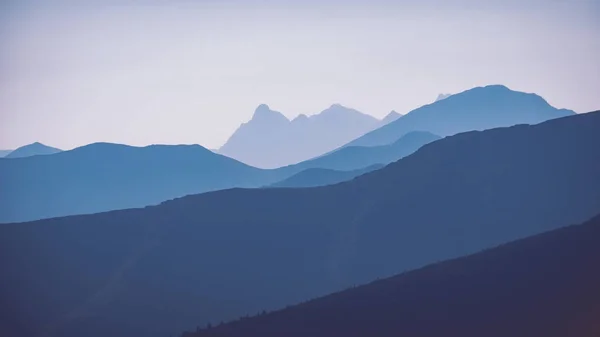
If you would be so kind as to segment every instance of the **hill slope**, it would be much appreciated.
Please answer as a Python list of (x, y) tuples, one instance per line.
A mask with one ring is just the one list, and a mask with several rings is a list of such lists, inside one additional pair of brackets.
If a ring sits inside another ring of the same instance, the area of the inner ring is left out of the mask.
[(296, 163), (312, 158), (332, 150), (369, 131), (374, 129), (380, 125), (380, 121), (370, 116), (342, 106), (338, 104), (334, 104), (329, 108), (316, 115), (310, 116), (301, 115), (291, 121), (280, 113), (272, 110), (266, 105), (259, 106), (250, 121), (241, 125), (224, 145), (220, 148), (219, 153), (236, 159), (253, 166), (265, 168), (274, 168)]
[(54, 154), (62, 151), (62, 150), (45, 145), (37, 142), (31, 144), (20, 147), (9, 153), (4, 156), (6, 158), (20, 158), (33, 156), (38, 155), (43, 155)]
[(288, 337), (373, 336), (385, 337), (400, 336), (454, 336), (471, 337), (538, 336), (559, 337), (568, 336), (589, 337), (600, 336), (600, 290), (600, 269), (597, 264), (600, 259), (600, 215), (583, 224), (571, 226), (513, 242), (473, 255), (432, 265), (387, 279), (331, 295), (272, 314), (245, 319), (197, 333), (184, 334), (185, 337), (255, 337), (284, 336)]
[(14, 151), (12, 150), (0, 150), (0, 158), (4, 157), (8, 154)]
[(346, 147), (332, 152), (314, 159), (308, 160), (298, 164), (280, 168), (281, 171), (315, 168), (322, 168), (346, 171), (359, 169), (376, 164), (387, 164), (397, 160), (413, 153), (423, 146), (441, 138), (429, 132), (414, 131), (404, 135), (391, 144), (387, 145), (368, 147), (356, 146)]
[(396, 120), (402, 116), (401, 114), (393, 110), (389, 113), (380, 121), (379, 126), (380, 127), (390, 123)]
[[(15, 159), (0, 159), (0, 200), (4, 207), (0, 208), (0, 223), (34, 220), (51, 217), (90, 213), (151, 205), (177, 197), (215, 190), (237, 187), (259, 187), (277, 182), (310, 168), (330, 168), (346, 171), (360, 169), (378, 163), (387, 163), (413, 152), (422, 145), (433, 140), (433, 136), (423, 134), (408, 135), (393, 147), (379, 148), (345, 149), (321, 158), (274, 170), (266, 170), (255, 168), (197, 146), (186, 146), (158, 145), (140, 148), (116, 144), (98, 143), (63, 152), (52, 156), (39, 156)], [(355, 176), (345, 174), (338, 175), (330, 181), (342, 181), (346, 177), (350, 179)], [(323, 180), (314, 182), (319, 184), (327, 182)]]
[(97, 212), (156, 204), (169, 199), (195, 193), (240, 186), (255, 187), (279, 180), (276, 174), (272, 180), (268, 178), (269, 172), (251, 167), (226, 157), (215, 154), (197, 145), (177, 146), (158, 145), (141, 148), (115, 144), (97, 143), (49, 156), (39, 156), (15, 159), (0, 159), (0, 196), (3, 206), (0, 210), (0, 222), (23, 221), (59, 216)]
[(341, 184), (313, 188), (291, 189), (233, 189), (185, 197), (152, 207), (0, 226), (0, 268), (4, 276), (0, 281), (0, 308), (3, 330), (17, 336), (41, 333), (52, 336), (163, 336), (191, 329), (202, 322), (227, 320), (263, 310), (271, 310), (439, 261), (468, 254), (506, 242), (588, 219), (600, 210), (600, 153), (596, 150), (600, 140), (600, 111), (553, 120), (532, 127), (527, 125), (454, 135), (426, 145), (413, 154), (383, 168)]
[(513, 91), (502, 85), (492, 85), (471, 89), (442, 99), (414, 110), (399, 118), (393, 122), (370, 132), (350, 142), (344, 146), (373, 146), (389, 144), (410, 131), (428, 131), (437, 135), (446, 136), (468, 131), (488, 129), (523, 124), (536, 124), (550, 119), (573, 115), (574, 111), (563, 109), (557, 109), (549, 105), (544, 99), (537, 95)]
[(311, 187), (331, 185), (350, 180), (366, 173), (377, 170), (385, 166), (382, 164), (375, 164), (362, 169), (360, 169), (349, 171), (343, 171), (319, 168), (311, 168), (294, 175), (282, 181), (270, 185), (267, 187), (276, 188), (290, 188)]

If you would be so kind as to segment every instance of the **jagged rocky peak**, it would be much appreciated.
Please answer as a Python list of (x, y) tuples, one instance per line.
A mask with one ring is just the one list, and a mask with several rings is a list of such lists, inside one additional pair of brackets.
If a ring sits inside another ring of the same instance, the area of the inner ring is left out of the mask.
[(269, 106), (266, 104), (260, 104), (255, 110), (252, 120), (273, 120), (289, 122), (289, 120), (281, 113), (277, 111), (271, 110)]

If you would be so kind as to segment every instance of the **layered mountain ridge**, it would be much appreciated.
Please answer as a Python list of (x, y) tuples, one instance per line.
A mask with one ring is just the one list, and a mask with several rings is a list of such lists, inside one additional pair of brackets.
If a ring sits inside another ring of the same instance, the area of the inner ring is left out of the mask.
[(150, 207), (2, 225), (0, 229), (0, 268), (5, 276), (0, 281), (1, 312), (0, 329), (12, 335), (103, 336), (163, 336), (191, 329), (200, 324), (230, 320), (265, 310), (270, 311), (432, 263), (473, 253), (507, 242), (589, 219), (600, 210), (600, 153), (596, 150), (600, 140), (600, 111), (552, 120), (532, 126), (524, 125), (463, 133), (431, 142), (410, 155), (383, 168), (339, 184), (312, 188), (232, 189), (182, 197)]

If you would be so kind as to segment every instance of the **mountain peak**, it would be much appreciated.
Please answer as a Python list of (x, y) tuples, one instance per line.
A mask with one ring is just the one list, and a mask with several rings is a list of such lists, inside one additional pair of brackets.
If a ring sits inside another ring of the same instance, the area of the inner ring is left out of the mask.
[(39, 142), (35, 142), (18, 148), (4, 157), (9, 158), (13, 158), (28, 157), (36, 155), (44, 155), (57, 153), (62, 151), (60, 149), (48, 146)]
[(504, 85), (498, 84), (494, 84), (478, 87), (470, 89), (453, 96), (470, 97), (476, 97), (481, 100), (488, 100), (492, 99), (499, 100), (504, 100), (509, 99), (513, 101), (521, 99), (531, 102), (535, 102), (547, 108), (552, 108), (544, 98), (534, 93), (522, 92), (513, 90)]
[(261, 111), (269, 111), (270, 109), (270, 107), (266, 104), (262, 103), (264, 104), (260, 104), (255, 110), (255, 113)]
[(253, 115), (253, 119), (254, 118), (258, 116), (265, 115), (271, 113), (272, 111), (268, 105), (266, 104), (260, 104), (255, 110)]
[(342, 124), (350, 125), (362, 124), (361, 128), (367, 126), (367, 128), (375, 128), (379, 122), (379, 120), (372, 116), (342, 105), (338, 103), (334, 103), (328, 108), (315, 115), (311, 116), (310, 119), (316, 120), (329, 121), (326, 123), (331, 123), (329, 127), (338, 127)]
[(435, 101), (435, 102), (443, 100), (443, 99), (447, 98), (453, 94), (444, 93), (440, 93), (437, 97)]
[(269, 106), (266, 104), (260, 104), (255, 110), (255, 111), (253, 115), (252, 120), (275, 120), (289, 122), (289, 120), (281, 113), (277, 111), (271, 110)]
[(292, 120), (292, 122), (299, 122), (308, 120), (310, 118), (307, 115), (303, 114), (299, 114), (297, 117)]
[(417, 130), (428, 131), (441, 136), (447, 136), (468, 131), (479, 130), (510, 126), (518, 124), (537, 124), (550, 119), (572, 115), (575, 112), (564, 109), (557, 109), (553, 107), (539, 95), (512, 90), (505, 86), (496, 84), (472, 88), (452, 95), (440, 101), (425, 105), (409, 112), (400, 119), (385, 126), (364, 135), (345, 145), (346, 146), (372, 146), (389, 144), (408, 132)]
[(264, 168), (274, 168), (298, 163), (321, 155), (335, 149), (375, 128), (379, 125), (379, 120), (374, 117), (350, 108), (345, 107), (338, 103), (332, 105), (316, 114), (306, 115), (301, 114), (290, 120), (278, 112), (271, 110), (265, 103), (258, 106), (251, 121), (242, 124), (219, 150), (220, 153), (253, 166)]
[(334, 103), (328, 108), (320, 112), (320, 113), (316, 115), (314, 116), (319, 116), (319, 115), (323, 116), (336, 115), (334, 116), (349, 115), (358, 115), (367, 116), (371, 118), (374, 118), (370, 116), (351, 108), (349, 108), (338, 103)]
[[(512, 90), (506, 86), (501, 84), (490, 84), (488, 85), (480, 86), (469, 89), (464, 91), (457, 94), (445, 93), (440, 93), (434, 102), (441, 101), (451, 96), (463, 96), (467, 93), (471, 94), (474, 93), (485, 93), (494, 95), (502, 95), (511, 93), (515, 93), (517, 91)], [(522, 94), (522, 92), (517, 92)]]
[(389, 113), (381, 120), (381, 124), (384, 125), (392, 122), (401, 117), (403, 115), (393, 110)]
[(501, 84), (491, 84), (489, 85), (483, 86), (482, 88), (492, 89), (495, 90), (511, 91), (513, 91), (506, 86)]
[[(483, 94), (487, 96), (491, 95), (494, 96), (499, 96), (510, 95), (511, 93), (515, 93), (521, 95), (527, 95), (528, 93), (513, 90), (504, 85), (498, 84), (493, 84), (477, 87), (461, 92), (460, 95), (469, 94)], [(538, 95), (532, 94), (528, 95), (534, 95), (539, 97)]]
[(340, 114), (344, 114), (353, 110), (342, 105), (338, 103), (334, 103), (326, 109), (322, 111), (318, 114), (316, 116), (321, 115), (325, 115), (336, 114), (334, 115)]

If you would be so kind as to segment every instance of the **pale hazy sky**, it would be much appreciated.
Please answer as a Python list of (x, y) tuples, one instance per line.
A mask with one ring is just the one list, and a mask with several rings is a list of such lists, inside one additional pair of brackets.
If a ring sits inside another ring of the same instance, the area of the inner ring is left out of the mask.
[(143, 145), (155, 143), (198, 143), (211, 148), (219, 147), (241, 123), (249, 119), (257, 105), (264, 103), (290, 117), (316, 113), (337, 102), (381, 118), (392, 109), (403, 113), (434, 100), (438, 93), (454, 93), (479, 85), (504, 84), (512, 89), (538, 93), (555, 106), (583, 112), (600, 108), (600, 1), (556, 0), (455, 0), (343, 1), (339, 0), (275, 1), (242, 0), (204, 1), (113, 0), (75, 1), (0, 0), (0, 149), (13, 148), (36, 141), (65, 149), (100, 141)]

